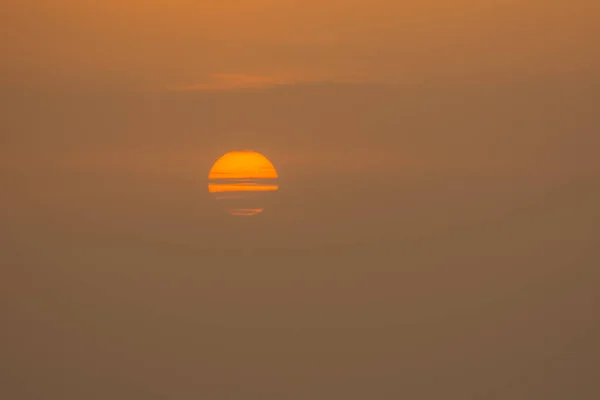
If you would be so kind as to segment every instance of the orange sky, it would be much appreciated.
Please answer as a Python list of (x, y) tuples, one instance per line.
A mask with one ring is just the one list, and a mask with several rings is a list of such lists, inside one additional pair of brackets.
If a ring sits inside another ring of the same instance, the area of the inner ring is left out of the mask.
[(27, 0), (11, 3), (3, 9), (4, 21), (0, 30), (0, 78), (5, 83), (115, 86), (119, 87), (138, 86), (158, 90), (166, 87), (207, 84), (215, 74), (236, 74), (288, 81), (361, 79), (388, 82), (402, 82), (436, 76), (458, 76), (471, 79), (500, 79), (507, 74), (554, 75), (591, 72), (599, 65), (594, 37), (600, 37), (600, 7), (595, 0), (553, 1), (506, 1), (496, 4), (472, 0), (400, 2), (393, 0), (296, 1), (254, 0), (195, 1), (189, 0), (118, 1), (62, 0)]
[[(600, 112), (600, 0), (4, 0), (0, 28), (0, 306), (4, 321), (0, 346), (0, 400), (185, 399), (599, 399), (598, 366), (600, 251)], [(215, 160), (233, 149), (252, 149), (268, 157), (277, 170), (262, 158)]]

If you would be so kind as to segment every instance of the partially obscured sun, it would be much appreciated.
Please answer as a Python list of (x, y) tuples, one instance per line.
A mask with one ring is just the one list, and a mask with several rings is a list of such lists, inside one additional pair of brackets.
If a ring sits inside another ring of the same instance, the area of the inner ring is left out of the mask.
[(277, 182), (278, 176), (273, 164), (262, 154), (249, 150), (233, 151), (225, 154), (214, 163), (208, 175), (208, 189), (214, 198), (219, 201), (230, 214), (238, 216), (249, 216), (261, 213), (264, 209), (264, 204), (269, 194), (278, 191), (278, 186)]

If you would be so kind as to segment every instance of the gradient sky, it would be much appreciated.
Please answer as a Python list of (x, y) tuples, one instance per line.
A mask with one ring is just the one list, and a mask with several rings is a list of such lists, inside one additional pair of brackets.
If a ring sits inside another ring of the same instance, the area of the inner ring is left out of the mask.
[[(372, 238), (403, 230), (401, 223), (377, 224), (405, 219), (404, 208), (395, 205), (399, 198), (423, 205), (420, 190), (430, 191), (424, 198), (444, 198), (459, 208), (470, 190), (481, 194), (496, 190), (502, 196), (550, 188), (566, 180), (587, 180), (598, 173), (597, 146), (600, 57), (595, 42), (600, 30), (598, 5), (592, 1), (506, 1), (490, 4), (467, 0), (449, 2), (341, 1), (222, 1), (218, 2), (172, 1), (72, 1), (15, 1), (5, 8), (6, 23), (2, 24), (0, 74), (2, 112), (1, 161), (6, 181), (20, 186), (26, 177), (52, 189), (65, 184), (65, 190), (79, 190), (75, 183), (90, 174), (106, 183), (90, 192), (89, 200), (127, 186), (126, 180), (142, 181), (129, 189), (154, 186), (166, 203), (178, 197), (158, 188), (178, 182), (178, 188), (205, 188), (205, 176), (216, 158), (231, 150), (249, 148), (268, 155), (282, 177), (282, 211), (273, 221), (295, 220), (304, 230), (282, 221), (279, 228), (301, 234), (308, 242), (355, 236)], [(372, 229), (348, 229), (355, 219), (339, 218), (345, 224), (326, 223), (333, 203)], [(487, 206), (501, 213), (512, 206), (490, 195)], [(193, 194), (208, 218), (213, 210), (200, 192)], [(440, 214), (460, 218), (461, 214), (438, 207)], [(210, 237), (213, 227), (205, 223), (203, 237)], [(264, 229), (281, 239), (288, 236)]]
[[(0, 292), (0, 315), (6, 316), (0, 347), (0, 398), (19, 400), (144, 399), (458, 399), (597, 399), (599, 277), (600, 131), (600, 5), (594, 0), (543, 1), (241, 0), (202, 1), (184, 0), (23, 0), (4, 5), (0, 27)], [(279, 190), (261, 204), (265, 212), (247, 219), (222, 212), (207, 190), (207, 176), (213, 163), (228, 151), (249, 148), (266, 155), (277, 169)]]
[(26, 0), (6, 5), (2, 29), (2, 82), (11, 84), (34, 85), (142, 87), (149, 90), (206, 83), (213, 74), (238, 74), (296, 81), (329, 80), (333, 81), (362, 80), (390, 83), (403, 83), (433, 79), (460, 79), (471, 81), (540, 77), (553, 78), (566, 74), (590, 74), (598, 70), (598, 56), (594, 49), (594, 38), (600, 34), (598, 4), (593, 0), (555, 1), (521, 1), (511, 0), (489, 3), (471, 0), (400, 2), (387, 0), (283, 1), (256, 0), (205, 2), (183, 0), (165, 1), (144, 1)]

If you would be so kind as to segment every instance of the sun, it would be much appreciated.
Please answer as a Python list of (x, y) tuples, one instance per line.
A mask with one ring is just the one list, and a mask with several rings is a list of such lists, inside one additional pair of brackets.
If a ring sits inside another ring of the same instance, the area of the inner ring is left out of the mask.
[(277, 183), (278, 177), (277, 171), (268, 158), (257, 152), (250, 150), (230, 151), (219, 158), (213, 165), (208, 174), (208, 190), (211, 195), (222, 204), (231, 215), (244, 216), (256, 215), (264, 211), (264, 204), (269, 193), (278, 191), (279, 187)]
[(241, 151), (236, 151), (228, 152), (217, 160), (212, 167), (208, 175), (209, 180), (232, 179), (277, 179), (278, 175), (272, 163), (263, 155), (257, 152), (250, 150), (245, 150)]

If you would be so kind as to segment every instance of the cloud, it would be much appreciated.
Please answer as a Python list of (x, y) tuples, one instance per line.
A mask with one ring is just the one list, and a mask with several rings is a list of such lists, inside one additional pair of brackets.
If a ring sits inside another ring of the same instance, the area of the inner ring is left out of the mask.
[(180, 86), (171, 88), (172, 90), (177, 91), (208, 92), (223, 92), (241, 90), (245, 91), (250, 90), (261, 90), (280, 85), (287, 85), (296, 83), (292, 80), (269, 76), (259, 76), (240, 74), (213, 74), (206, 82), (185, 86)]
[(272, 76), (263, 76), (240, 74), (213, 74), (204, 82), (196, 84), (170, 87), (170, 90), (182, 92), (220, 92), (243, 91), (258, 91), (280, 86), (322, 83), (347, 84), (356, 84), (375, 83), (362, 77), (350, 77), (342, 79), (320, 78), (312, 78), (296, 79)]

